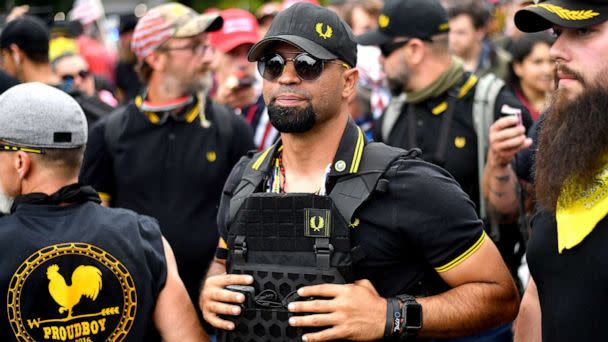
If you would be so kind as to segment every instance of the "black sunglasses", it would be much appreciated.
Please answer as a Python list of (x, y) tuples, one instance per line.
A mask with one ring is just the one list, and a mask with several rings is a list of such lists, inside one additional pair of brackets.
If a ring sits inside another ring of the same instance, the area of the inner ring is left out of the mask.
[(407, 40), (397, 41), (392, 41), (388, 43), (380, 45), (380, 47), (381, 53), (384, 58), (388, 57), (395, 51), (406, 45), (411, 39), (405, 39)]
[(346, 64), (341, 62), (330, 60), (324, 60), (318, 59), (306, 53), (302, 53), (292, 58), (283, 57), (278, 53), (265, 56), (260, 59), (257, 64), (260, 75), (265, 79), (269, 81), (273, 81), (281, 76), (288, 61), (292, 61), (297, 75), (302, 80), (309, 81), (317, 79), (323, 72), (325, 63), (339, 64), (348, 69), (351, 67)]
[(0, 144), (0, 152), (14, 152), (21, 151), (30, 153), (43, 154), (45, 154), (43, 150), (31, 148), (12, 145), (4, 144)]
[(90, 71), (86, 70), (81, 70), (75, 74), (68, 74), (61, 76), (62, 80), (65, 81), (72, 80), (76, 78), (76, 76), (81, 77), (79, 78), (83, 79), (87, 78), (90, 74)]

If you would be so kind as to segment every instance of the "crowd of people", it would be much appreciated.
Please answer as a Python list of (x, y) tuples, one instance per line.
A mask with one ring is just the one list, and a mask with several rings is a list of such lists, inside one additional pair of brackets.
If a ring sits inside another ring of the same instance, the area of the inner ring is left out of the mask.
[(8, 308), (0, 312), (0, 341), (328, 341), (332, 340), (525, 341), (594, 341), (608, 339), (602, 325), (602, 304), (608, 302), (602, 242), (608, 210), (606, 155), (608, 151), (604, 50), (608, 45), (608, 7), (600, 0), (331, 0), (322, 4), (315, 0), (268, 2), (256, 10), (207, 8), (201, 13), (175, 1), (120, 16), (117, 40), (109, 40), (101, 1), (77, 0), (69, 17), (41, 15), (27, 6), (14, 7), (0, 25), (0, 218), (0, 294)]

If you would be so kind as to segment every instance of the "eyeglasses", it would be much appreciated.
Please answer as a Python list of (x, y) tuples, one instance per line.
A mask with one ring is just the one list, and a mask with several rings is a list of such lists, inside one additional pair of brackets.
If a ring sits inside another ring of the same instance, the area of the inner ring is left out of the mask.
[(193, 53), (192, 54), (200, 56), (201, 55), (205, 54), (207, 50), (211, 48), (211, 46), (209, 45), (198, 42), (194, 42), (194, 43), (179, 47), (163, 47), (159, 48), (159, 50), (164, 51), (185, 50), (189, 50)]
[(318, 59), (306, 53), (302, 53), (292, 58), (283, 57), (279, 54), (274, 54), (263, 57), (258, 61), (258, 71), (263, 78), (269, 81), (273, 81), (281, 76), (285, 68), (287, 61), (292, 61), (297, 75), (301, 80), (310, 81), (317, 79), (323, 72), (325, 63), (328, 63), (341, 65), (347, 69), (350, 69), (350, 66), (344, 63), (336, 61)]
[(14, 152), (21, 151), (31, 153), (40, 154), (44, 154), (44, 151), (39, 149), (30, 148), (17, 146), (13, 145), (4, 144), (0, 144), (0, 152)]
[(395, 51), (406, 45), (412, 39), (405, 39), (407, 40), (397, 41), (392, 41), (388, 43), (380, 45), (380, 47), (381, 53), (384, 58), (388, 57)]
[(90, 76), (90, 71), (86, 70), (81, 70), (74, 74), (66, 74), (61, 76), (62, 80), (65, 81), (72, 81), (77, 77), (81, 77), (79, 78), (84, 79)]

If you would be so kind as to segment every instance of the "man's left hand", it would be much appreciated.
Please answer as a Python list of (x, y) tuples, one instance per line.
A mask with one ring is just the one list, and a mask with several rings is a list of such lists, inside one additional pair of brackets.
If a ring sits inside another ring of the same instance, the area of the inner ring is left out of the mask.
[(304, 335), (302, 340), (307, 342), (318, 341), (327, 341), (339, 339), (346, 339), (356, 341), (369, 341), (379, 339), (383, 337), (386, 320), (387, 300), (379, 295), (370, 281), (365, 279), (347, 285), (325, 284), (303, 287), (298, 290), (298, 296), (307, 297), (326, 298), (307, 301), (293, 302), (289, 304), (289, 311), (296, 313), (310, 313), (310, 315), (292, 317), (289, 322), (292, 327), (327, 327), (327, 329), (317, 332)]

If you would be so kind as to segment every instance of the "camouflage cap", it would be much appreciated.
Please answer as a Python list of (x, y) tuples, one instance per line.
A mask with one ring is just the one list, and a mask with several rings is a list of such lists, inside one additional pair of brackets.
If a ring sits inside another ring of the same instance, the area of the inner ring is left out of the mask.
[(138, 59), (142, 60), (170, 38), (183, 38), (192, 37), (204, 32), (210, 32), (218, 30), (222, 27), (223, 20), (218, 13), (199, 14), (192, 9), (184, 5), (177, 3), (167, 3), (153, 8), (143, 17), (138, 22), (134, 30), (131, 47)]

